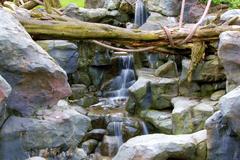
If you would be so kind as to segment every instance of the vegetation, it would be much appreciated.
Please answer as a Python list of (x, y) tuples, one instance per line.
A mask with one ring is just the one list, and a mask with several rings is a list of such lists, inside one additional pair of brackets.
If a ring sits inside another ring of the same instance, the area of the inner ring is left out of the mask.
[[(213, 3), (217, 5), (218, 4), (227, 4), (232, 8), (240, 8), (240, 0), (213, 0)], [(202, 2), (207, 2), (207, 0), (199, 0)]]
[(80, 7), (84, 7), (84, 0), (61, 0), (61, 2), (62, 6), (66, 6), (70, 3), (74, 3), (78, 5)]

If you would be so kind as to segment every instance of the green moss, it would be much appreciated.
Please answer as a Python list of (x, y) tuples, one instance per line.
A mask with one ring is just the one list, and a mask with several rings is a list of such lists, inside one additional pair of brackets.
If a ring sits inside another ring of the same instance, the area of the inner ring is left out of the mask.
[(74, 3), (78, 5), (80, 7), (84, 7), (84, 2), (86, 1), (82, 0), (60, 0), (61, 4), (63, 7), (66, 6), (70, 3)]
[[(213, 4), (217, 5), (220, 4), (227, 4), (231, 7), (229, 8), (240, 8), (240, 0), (213, 0), (213, 2), (212, 0)], [(206, 0), (198, 0), (201, 2), (205, 3), (208, 1)]]

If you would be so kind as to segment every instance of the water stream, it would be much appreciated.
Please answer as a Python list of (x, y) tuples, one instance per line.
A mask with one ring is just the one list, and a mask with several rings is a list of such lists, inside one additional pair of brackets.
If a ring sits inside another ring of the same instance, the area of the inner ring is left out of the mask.
[(144, 5), (144, 4), (143, 0), (137, 0), (135, 6), (135, 11), (134, 24), (138, 26), (139, 27), (143, 25), (146, 21), (149, 16), (149, 14)]

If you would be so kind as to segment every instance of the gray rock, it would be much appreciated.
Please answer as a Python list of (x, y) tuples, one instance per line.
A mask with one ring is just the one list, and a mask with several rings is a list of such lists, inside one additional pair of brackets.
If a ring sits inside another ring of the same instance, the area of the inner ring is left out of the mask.
[(220, 110), (214, 114), (206, 121), (207, 137), (208, 155), (208, 159), (212, 160), (219, 159), (230, 159), (237, 160), (240, 158), (240, 154), (239, 150), (240, 144), (239, 136), (235, 134), (229, 126), (228, 128), (228, 123), (229, 123), (223, 116)]
[(212, 94), (210, 99), (214, 101), (216, 101), (220, 99), (221, 97), (225, 95), (226, 91), (224, 90), (220, 90), (218, 91), (217, 91)]
[(47, 160), (45, 158), (41, 157), (32, 157), (27, 159), (25, 160)]
[(206, 101), (199, 102), (198, 100), (193, 99), (185, 97), (177, 97), (172, 99), (172, 101), (174, 108), (172, 112), (172, 120), (173, 130), (173, 134), (179, 134), (190, 133), (198, 131), (203, 129), (205, 124), (205, 121), (214, 113), (215, 109), (214, 104), (209, 103)]
[(174, 27), (178, 25), (177, 19), (174, 17), (167, 17), (160, 14), (159, 13), (151, 12), (151, 13), (146, 22), (147, 23), (145, 23), (138, 29), (150, 31), (153, 30), (158, 30), (162, 29), (163, 26), (168, 27)]
[(108, 10), (104, 8), (90, 9), (84, 8), (80, 8), (77, 6), (73, 4), (69, 4), (64, 10), (63, 13), (68, 16), (74, 18), (78, 19), (82, 21), (93, 22), (100, 22), (105, 18), (110, 17), (114, 18), (113, 17), (119, 16), (119, 12), (115, 10), (113, 11), (108, 11)]
[[(206, 61), (199, 63), (193, 72), (192, 75), (192, 81), (203, 82), (214, 82), (221, 81), (225, 80), (225, 76), (223, 67), (219, 60), (218, 56), (208, 56)], [(187, 77), (188, 70), (190, 66), (191, 60), (187, 59), (184, 59), (182, 62), (182, 66), (181, 79), (186, 79)]]
[[(231, 19), (231, 18), (238, 17), (240, 16), (240, 9), (231, 9), (233, 10), (229, 10), (222, 14), (220, 18), (221, 21), (227, 21)], [(234, 25), (240, 25), (240, 20), (238, 19), (235, 23), (234, 21)]]
[(179, 15), (181, 3), (180, 4), (178, 0), (148, 0), (146, 4), (147, 8), (151, 11), (153, 12), (157, 12), (167, 16), (177, 16)]
[(51, 57), (53, 57), (62, 68), (69, 74), (69, 73), (73, 73), (77, 70), (79, 54), (77, 46), (73, 43), (67, 42), (69, 41), (59, 40), (48, 40), (44, 41), (37, 41), (38, 44), (45, 50), (49, 53)]
[(159, 160), (176, 159), (201, 160), (206, 160), (206, 142), (207, 138), (205, 129), (196, 133), (183, 135), (175, 135), (153, 134), (140, 136), (133, 138), (128, 141), (121, 146), (117, 154), (112, 160), (151, 160), (155, 159)]
[(238, 60), (240, 57), (239, 51), (240, 47), (240, 45), (238, 42), (240, 39), (240, 32), (234, 31), (228, 31), (220, 34), (220, 40), (218, 50), (218, 54), (223, 64), (224, 68), (228, 83), (227, 84), (227, 92), (231, 91), (233, 89), (239, 85), (240, 85), (240, 63)]
[(82, 143), (82, 145), (81, 145), (84, 151), (88, 154), (93, 153), (96, 148), (98, 144), (98, 141), (94, 139), (90, 139)]
[(88, 159), (87, 155), (83, 149), (81, 148), (76, 148), (72, 156), (72, 160), (87, 160)]
[[(8, 153), (13, 148), (12, 144), (15, 144), (15, 146), (20, 145), (26, 151), (42, 149), (49, 148), (55, 148), (63, 146), (76, 146), (80, 142), (87, 130), (91, 127), (89, 118), (71, 109), (60, 111), (62, 110), (43, 110), (44, 115), (40, 118), (45, 120), (34, 119), (32, 118), (25, 118), (13, 116), (7, 119), (3, 126), (0, 134), (1, 138), (1, 142), (2, 149)], [(12, 153), (13, 155), (16, 153)]]
[(71, 99), (78, 99), (84, 97), (85, 93), (86, 95), (88, 91), (87, 86), (86, 86), (83, 84), (74, 84), (71, 86), (72, 92)]
[(8, 116), (6, 105), (6, 99), (9, 95), (10, 94), (12, 89), (11, 87), (4, 78), (0, 75), (0, 126), (2, 126), (2, 125)]
[(106, 0), (104, 4), (104, 8), (108, 9), (109, 10), (117, 10), (119, 8), (121, 0)]
[(51, 105), (56, 104), (59, 99), (69, 96), (71, 93), (70, 87), (67, 80), (67, 76), (65, 71), (61, 67), (55, 63), (54, 59), (49, 56), (43, 49), (32, 40), (30, 36), (21, 25), (11, 14), (7, 12), (0, 8), (0, 31), (1, 29), (0, 38), (0, 48), (1, 52), (0, 59), (0, 65), (2, 66), (0, 69), (0, 73), (8, 82), (12, 87), (12, 91), (8, 98), (7, 103), (9, 108), (15, 110), (23, 115), (30, 115), (34, 113), (39, 107), (43, 106), (47, 106)]
[(105, 0), (85, 0), (85, 6), (83, 7), (88, 8), (103, 8)]
[(172, 121), (171, 116), (172, 118), (171, 112), (167, 111), (148, 110), (146, 111), (142, 111), (140, 115), (143, 120), (153, 125), (156, 129), (158, 133), (171, 134), (172, 134)]
[(102, 142), (100, 149), (101, 150), (101, 154), (104, 156), (108, 156), (112, 157), (113, 156), (117, 153), (119, 145), (119, 144), (118, 140), (116, 136), (107, 136), (105, 135)]
[(103, 139), (104, 135), (108, 134), (107, 133), (107, 130), (103, 129), (94, 129), (92, 130), (85, 135), (84, 139), (88, 140), (89, 139), (97, 139), (95, 140), (101, 141)]
[(171, 61), (169, 61), (166, 63), (162, 65), (158, 68), (157, 68), (155, 72), (155, 76), (160, 77), (169, 78), (173, 78), (178, 77), (178, 73), (176, 63), (170, 60)]
[(95, 51), (95, 54), (92, 61), (91, 65), (94, 66), (102, 66), (111, 65), (111, 61), (110, 56), (108, 52), (108, 51), (101, 53), (99, 51)]
[(98, 98), (96, 96), (89, 94), (87, 94), (82, 97), (83, 98), (77, 99), (75, 100), (74, 103), (85, 108), (90, 107), (90, 106), (95, 104), (98, 103)]

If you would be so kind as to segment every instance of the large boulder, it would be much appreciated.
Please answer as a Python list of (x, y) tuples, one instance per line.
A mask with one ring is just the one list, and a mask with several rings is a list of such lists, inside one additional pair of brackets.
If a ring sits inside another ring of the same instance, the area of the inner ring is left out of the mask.
[(2, 125), (7, 117), (8, 117), (6, 106), (6, 99), (9, 95), (10, 94), (12, 89), (11, 87), (1, 75), (0, 78), (0, 126), (2, 126)]
[[(1, 159), (13, 159), (18, 156), (22, 159), (21, 157), (26, 157), (25, 153), (32, 150), (36, 151), (42, 149), (64, 147), (76, 147), (82, 139), (87, 131), (91, 126), (90, 119), (86, 116), (79, 113), (73, 109), (69, 108), (69, 106), (56, 106), (50, 110), (42, 110), (37, 113), (39, 119), (32, 118), (28, 118), (12, 116), (7, 119), (2, 128), (0, 134), (0, 155)], [(16, 152), (9, 154), (12, 150), (16, 150)]]
[(152, 159), (161, 160), (176, 159), (199, 160), (206, 160), (206, 155), (207, 157), (206, 150), (206, 132), (207, 131), (203, 130), (193, 134), (179, 135), (152, 134), (148, 135), (140, 136), (133, 138), (128, 141), (121, 146), (117, 154), (112, 160), (154, 160)]
[(172, 112), (172, 120), (173, 130), (173, 134), (179, 134), (192, 133), (196, 131), (202, 130), (204, 128), (205, 120), (209, 117), (214, 113), (214, 105), (205, 101), (206, 102), (201, 102), (195, 99), (190, 98), (186, 97), (177, 97), (172, 99), (172, 103), (174, 107), (173, 111)]
[(102, 8), (104, 5), (105, 0), (85, 0), (85, 8)]
[(38, 107), (42, 106), (46, 106), (55, 104), (58, 100), (71, 94), (70, 86), (67, 81), (67, 76), (64, 70), (60, 66), (55, 63), (54, 59), (50, 57), (47, 53), (32, 40), (30, 36), (15, 18), (9, 13), (1, 9), (0, 10), (1, 15), (0, 20), (0, 48), (1, 52), (0, 59), (0, 73), (8, 82), (12, 87), (12, 91), (7, 100), (8, 106), (10, 108), (17, 111), (23, 115), (31, 115)]
[(223, 64), (225, 72), (227, 79), (227, 91), (230, 91), (239, 85), (240, 85), (240, 60), (239, 62), (240, 55), (239, 51), (240, 49), (240, 45), (238, 42), (240, 39), (240, 32), (236, 31), (228, 31), (220, 34), (220, 40), (218, 50), (218, 54)]
[(47, 40), (43, 41), (37, 41), (38, 44), (45, 50), (50, 54), (50, 56), (54, 58), (58, 63), (68, 74), (76, 71), (78, 66), (78, 60), (79, 56), (78, 47), (73, 43), (63, 40)]
[[(231, 9), (233, 10), (228, 10), (221, 15), (220, 20), (223, 21), (227, 21), (231, 19), (231, 18), (238, 17), (240, 16), (240, 9)], [(240, 25), (240, 22), (238, 18), (234, 23), (236, 25)]]
[(240, 118), (239, 120), (240, 113), (239, 109), (240, 103), (240, 86), (239, 86), (221, 98), (219, 104), (220, 102), (220, 111), (217, 112), (206, 121), (206, 126), (208, 138), (208, 151), (209, 159), (231, 159), (236, 160), (240, 158), (240, 152), (238, 148), (240, 147), (240, 126), (239, 128)]

